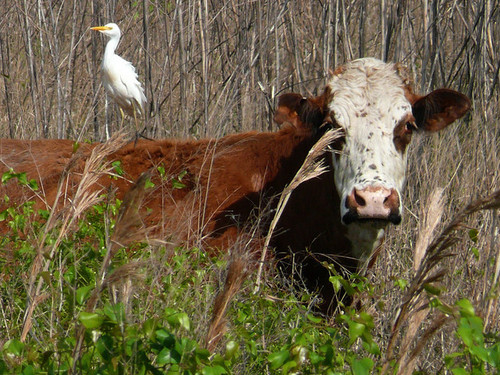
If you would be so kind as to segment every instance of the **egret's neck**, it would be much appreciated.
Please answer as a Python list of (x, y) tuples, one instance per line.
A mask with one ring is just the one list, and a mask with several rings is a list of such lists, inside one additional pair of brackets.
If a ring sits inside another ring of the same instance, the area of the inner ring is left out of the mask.
[(119, 42), (120, 38), (119, 36), (115, 36), (117, 37), (112, 37), (108, 42), (105, 48), (104, 57), (105, 61), (107, 56), (110, 56), (114, 54)]

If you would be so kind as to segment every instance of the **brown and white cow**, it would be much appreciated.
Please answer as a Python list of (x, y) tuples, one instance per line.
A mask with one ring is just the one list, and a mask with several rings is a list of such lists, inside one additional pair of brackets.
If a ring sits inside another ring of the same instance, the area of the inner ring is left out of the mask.
[[(414, 132), (432, 132), (440, 130), (465, 114), (470, 107), (469, 98), (455, 91), (441, 88), (425, 96), (414, 95), (406, 71), (397, 64), (384, 63), (371, 57), (350, 62), (337, 69), (319, 97), (308, 98), (292, 93), (281, 95), (274, 119), (283, 126), (276, 132), (264, 133), (252, 132), (199, 141), (143, 140), (123, 147), (109, 157), (114, 160), (120, 160), (126, 175), (124, 179), (101, 178), (95, 187), (114, 185), (117, 189), (117, 196), (121, 199), (143, 172), (151, 171), (155, 187), (149, 190), (144, 201), (149, 213), (144, 220), (148, 226), (156, 228), (155, 234), (201, 245), (210, 248), (229, 249), (243, 235), (251, 236), (254, 246), (260, 247), (266, 234), (279, 195), (296, 174), (311, 147), (331, 128), (341, 128), (344, 135), (330, 146), (334, 152), (325, 153), (323, 157), (327, 172), (300, 185), (293, 193), (274, 232), (271, 244), (279, 258), (286, 264), (289, 254), (302, 265), (308, 288), (321, 288), (324, 299), (323, 308), (327, 310), (334, 296), (327, 269), (320, 263), (326, 259), (340, 269), (355, 270), (359, 260), (365, 259), (378, 246), (388, 223), (399, 224), (402, 214), (401, 192), (405, 177), (407, 147)], [(40, 140), (36, 141), (0, 140), (0, 173), (11, 168), (38, 180), (43, 194), (42, 199), (21, 194), (12, 182), (0, 188), (0, 196), (9, 195), (12, 202), (35, 198), (39, 205), (51, 207), (61, 174), (73, 153), (73, 142), (68, 140)], [(82, 157), (73, 170), (64, 195), (69, 201), (85, 162), (95, 145), (81, 145), (80, 150)], [(172, 186), (172, 180), (181, 176), (183, 185)], [(158, 174), (158, 165), (166, 171)]]

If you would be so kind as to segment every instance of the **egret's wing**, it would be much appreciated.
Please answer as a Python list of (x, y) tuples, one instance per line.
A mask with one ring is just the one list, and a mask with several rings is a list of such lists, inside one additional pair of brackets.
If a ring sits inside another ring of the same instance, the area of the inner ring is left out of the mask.
[(127, 68), (124, 67), (122, 74), (120, 76), (121, 81), (122, 79), (122, 84), (126, 87), (129, 97), (134, 103), (139, 113), (142, 114), (143, 109), (147, 100), (145, 96), (144, 91), (142, 85), (138, 79), (135, 67), (129, 62), (123, 59), (122, 60), (124, 64)]
[(142, 114), (143, 108), (146, 102), (146, 98), (141, 84), (138, 80), (138, 76), (134, 67), (131, 63), (117, 55), (114, 55), (112, 60), (107, 63), (105, 67), (103, 64), (103, 74), (104, 72), (103, 82), (105, 87), (113, 98), (122, 109), (128, 114), (132, 116), (134, 115), (134, 107), (139, 114)]

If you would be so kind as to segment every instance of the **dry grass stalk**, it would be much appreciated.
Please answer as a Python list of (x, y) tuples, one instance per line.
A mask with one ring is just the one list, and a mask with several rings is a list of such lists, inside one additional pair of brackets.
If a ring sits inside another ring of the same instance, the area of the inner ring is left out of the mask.
[(112, 291), (112, 295), (115, 303), (122, 302), (125, 308), (125, 315), (126, 317), (130, 315), (131, 308), (130, 303), (130, 297), (134, 290), (133, 286), (145, 279), (144, 275), (141, 271), (145, 265), (143, 261), (130, 261), (117, 268), (111, 273), (107, 275), (101, 288), (110, 287)]
[[(430, 325), (423, 333), (420, 338), (415, 347), (411, 352), (412, 353), (406, 352), (404, 354), (405, 361), (398, 361), (399, 368), (398, 375), (410, 375), (414, 373), (413, 371), (416, 365), (417, 360), (419, 355), (426, 346), (431, 339), (434, 334), (444, 325), (453, 318), (442, 313), (439, 313), (433, 320)], [(402, 347), (402, 352), (404, 349)]]
[(103, 284), (103, 288), (105, 287), (118, 286), (126, 281), (127, 279), (140, 280), (144, 279), (144, 276), (142, 272), (140, 272), (144, 265), (144, 261), (131, 261), (113, 270), (113, 272), (106, 276)]
[(443, 194), (443, 188), (436, 188), (431, 194), (426, 204), (427, 210), (424, 214), (423, 219), (418, 229), (419, 234), (415, 245), (414, 254), (414, 271), (418, 270), (425, 255), (425, 252), (429, 245), (434, 231), (440, 221), (443, 214), (444, 207)]
[[(407, 358), (409, 353), (410, 347), (417, 333), (420, 326), (423, 321), (428, 315), (430, 310), (427, 306), (427, 302), (420, 298), (421, 303), (414, 313), (410, 318), (409, 324), (401, 343), (401, 353), (403, 353), (398, 362), (398, 368), (403, 370), (403, 374), (408, 370), (407, 365)], [(412, 373), (412, 369), (410, 370), (410, 374)]]
[[(444, 268), (433, 271), (440, 263), (442, 259), (452, 256), (449, 250), (459, 239), (455, 233), (459, 230), (463, 228), (464, 221), (471, 215), (479, 211), (491, 209), (496, 209), (500, 207), (500, 189), (484, 198), (477, 199), (471, 203), (458, 213), (454, 218), (429, 245), (426, 250), (420, 266), (415, 275), (406, 292), (398, 314), (392, 328), (392, 332), (386, 350), (386, 358), (382, 370), (382, 375), (389, 371), (389, 362), (398, 357), (394, 353), (396, 345), (403, 333), (402, 324), (406, 322), (411, 315), (415, 313), (416, 307), (420, 300), (425, 285), (434, 282), (443, 278), (447, 273)], [(425, 342), (430, 339), (432, 335), (443, 324), (437, 324), (439, 318), (432, 327), (436, 327), (427, 334), (420, 338), (419, 345), (414, 349), (414, 353), (421, 351)], [(404, 361), (407, 364), (414, 361), (415, 357), (419, 353), (413, 354), (407, 360), (402, 348), (398, 362)], [(414, 324), (417, 324), (421, 317), (417, 317)], [(415, 331), (414, 326), (410, 330)]]
[(322, 161), (318, 159), (327, 151), (329, 151), (329, 145), (342, 136), (342, 131), (341, 129), (327, 131), (310, 150), (303, 163), (290, 183), (283, 191), (280, 196), (277, 206), (276, 212), (271, 223), (263, 248), (259, 264), (254, 292), (255, 293), (259, 292), (264, 262), (266, 258), (270, 242), (277, 224), (290, 197), (294, 190), (302, 183), (317, 177), (326, 171), (327, 167), (323, 165)]
[[(494, 270), (494, 274), (492, 282), (492, 285), (499, 287), (500, 263), (500, 246), (498, 246), (500, 234), (500, 228), (498, 225), (499, 215), (495, 210), (493, 217), (493, 224), (491, 229), (493, 241), (492, 242), (492, 246), (496, 246), (496, 260)], [(498, 315), (500, 299), (498, 298), (491, 298), (488, 302), (487, 312), (485, 318), (485, 326), (488, 326), (490, 319), (497, 317)]]
[(119, 211), (111, 241), (115, 247), (124, 247), (135, 241), (143, 240), (151, 229), (145, 227), (145, 226), (139, 211), (143, 202), (146, 190), (146, 184), (151, 177), (151, 171), (142, 174), (133, 186), (129, 189), (125, 195)]
[(57, 214), (56, 214), (60, 198), (67, 180), (68, 175), (75, 165), (77, 160), (81, 158), (79, 154), (73, 156), (64, 169), (58, 184), (58, 188), (54, 202), (48, 219), (45, 225), (45, 229), (41, 237), (37, 246), (37, 252), (30, 271), (30, 277), (27, 295), (30, 297), (23, 321), (23, 328), (21, 336), (21, 341), (24, 342), (32, 324), (32, 315), (36, 306), (41, 301), (38, 297), (44, 280), (40, 277), (36, 290), (33, 289), (43, 265), (45, 264), (44, 269), (48, 267), (49, 263), (46, 258), (44, 263), (45, 240), (50, 230), (55, 226)]
[(143, 202), (146, 189), (146, 185), (151, 176), (151, 170), (142, 174), (131, 188), (126, 193), (120, 208), (108, 249), (109, 249), (101, 266), (100, 276), (99, 280), (103, 280), (101, 285), (95, 288), (87, 306), (87, 311), (92, 311), (95, 307), (98, 295), (108, 285), (113, 289), (119, 286), (120, 300), (125, 304), (126, 314), (130, 308), (129, 303), (129, 298), (132, 292), (132, 285), (131, 280), (137, 280), (143, 277), (137, 271), (142, 268), (142, 262), (129, 262), (114, 270), (112, 274), (106, 276), (106, 272), (113, 257), (117, 250), (127, 246), (132, 243), (146, 239), (151, 228), (146, 228), (139, 212)]
[(125, 144), (125, 139), (123, 135), (115, 135), (110, 141), (96, 147), (90, 156), (85, 165), (84, 171), (71, 205), (62, 211), (61, 225), (58, 236), (51, 247), (47, 257), (41, 258), (45, 251), (45, 239), (51, 228), (56, 225), (54, 221), (56, 217), (57, 206), (63, 190), (63, 186), (65, 185), (78, 156), (74, 157), (61, 175), (56, 201), (52, 209), (44, 234), (41, 239), (37, 251), (37, 256), (33, 264), (31, 272), (32, 283), (28, 292), (30, 297), (26, 311), (21, 338), (21, 342), (25, 340), (31, 326), (32, 315), (37, 303), (40, 292), (43, 285), (43, 278), (39, 278), (36, 290), (33, 290), (34, 281), (38, 276), (41, 270), (47, 271), (52, 260), (62, 240), (68, 233), (72, 225), (80, 216), (84, 212), (100, 200), (99, 196), (100, 190), (91, 191), (94, 185), (101, 176), (111, 172), (110, 162), (104, 162), (104, 159), (110, 154)]
[[(152, 174), (148, 171), (140, 176), (136, 183), (132, 186), (125, 196), (115, 225), (115, 231), (111, 239), (107, 245), (107, 251), (102, 263), (99, 274), (96, 280), (96, 285), (86, 304), (86, 311), (91, 312), (96, 308), (99, 297), (105, 285), (110, 285), (120, 280), (122, 285), (121, 293), (126, 306), (128, 306), (128, 299), (131, 293), (131, 280), (135, 274), (137, 276), (138, 263), (133, 263), (123, 266), (119, 273), (113, 273), (108, 279), (107, 274), (108, 267), (111, 261), (118, 248), (125, 246), (134, 241), (142, 240), (148, 231), (144, 227), (139, 211), (145, 194), (146, 184)], [(83, 326), (78, 329), (76, 337), (77, 342), (73, 351), (73, 355), (75, 359), (75, 366), (80, 355), (84, 337), (85, 330)]]
[[(414, 268), (416, 272), (419, 269), (423, 258), (425, 257), (426, 251), (430, 243), (434, 231), (441, 219), (444, 207), (443, 192), (443, 188), (435, 188), (431, 193), (425, 206), (427, 209), (423, 214), (423, 219), (420, 224), (418, 230), (418, 235), (414, 250)], [(402, 354), (398, 361), (399, 374), (404, 375), (413, 373), (415, 361), (408, 358), (410, 354), (410, 347), (414, 340), (423, 321), (427, 318), (430, 311), (424, 298), (420, 295), (415, 303), (415, 312), (410, 315), (408, 327), (402, 340), (400, 353)]]
[[(39, 294), (43, 285), (43, 278), (39, 278), (36, 290), (33, 289), (35, 281), (38, 277), (41, 271), (47, 271), (52, 260), (62, 240), (68, 233), (72, 225), (80, 216), (83, 212), (100, 201), (99, 195), (102, 190), (91, 190), (100, 177), (111, 172), (110, 162), (105, 162), (104, 159), (126, 143), (125, 138), (123, 134), (118, 134), (107, 142), (95, 147), (85, 165), (84, 170), (71, 204), (66, 204), (60, 213), (57, 212), (60, 199), (66, 185), (70, 174), (77, 161), (81, 158), (77, 153), (70, 161), (62, 173), (59, 183), (55, 201), (52, 207), (51, 213), (47, 222), (44, 233), (40, 240), (37, 250), (37, 255), (34, 261), (30, 274), (30, 283), (28, 291), (29, 299), (24, 319), (21, 337), (21, 341), (25, 340), (31, 326), (32, 315), (37, 303)], [(59, 222), (61, 226), (57, 237), (49, 251), (45, 250), (45, 240), (49, 232), (55, 225), (60, 215), (63, 215)]]
[(228, 271), (223, 290), (215, 297), (212, 317), (206, 339), (206, 345), (209, 351), (213, 351), (225, 331), (225, 314), (232, 298), (238, 291), (247, 274), (246, 263), (248, 261), (241, 256), (237, 256), (229, 263)]

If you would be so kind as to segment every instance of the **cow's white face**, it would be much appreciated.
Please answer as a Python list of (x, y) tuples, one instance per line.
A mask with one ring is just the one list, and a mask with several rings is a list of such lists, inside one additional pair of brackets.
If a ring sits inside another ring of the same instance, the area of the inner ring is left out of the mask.
[[(341, 210), (342, 220), (346, 223), (365, 218), (389, 220), (397, 224), (401, 218), (401, 190), (404, 184), (406, 165), (406, 148), (397, 150), (394, 134), (403, 127), (411, 126), (414, 121), (411, 104), (405, 95), (405, 79), (401, 77), (394, 64), (387, 64), (375, 59), (360, 59), (349, 63), (339, 70), (328, 82), (332, 97), (329, 108), (336, 124), (344, 130), (345, 141), (339, 153), (332, 157), (335, 173), (335, 183), (341, 199)], [(371, 207), (365, 212), (358, 207), (364, 204)], [(355, 212), (353, 205), (357, 207), (360, 212)], [(411, 131), (409, 128), (402, 131)]]
[(348, 237), (362, 251), (376, 245), (381, 237), (381, 230), (389, 221), (396, 224), (401, 221), (402, 208), (401, 193), (404, 184), (406, 167), (406, 149), (413, 131), (432, 132), (441, 130), (466, 113), (470, 107), (470, 100), (461, 93), (448, 89), (438, 89), (424, 96), (413, 94), (406, 71), (397, 64), (386, 63), (372, 58), (364, 58), (347, 63), (336, 70), (326, 86), (322, 95), (312, 98), (305, 98), (299, 94), (289, 93), (280, 96), (274, 119), (279, 123), (289, 122), (298, 128), (305, 128), (313, 134), (321, 134), (330, 126), (344, 129), (344, 139), (331, 145), (336, 151), (332, 156), (335, 183), (338, 195), (342, 222), (348, 226)]

